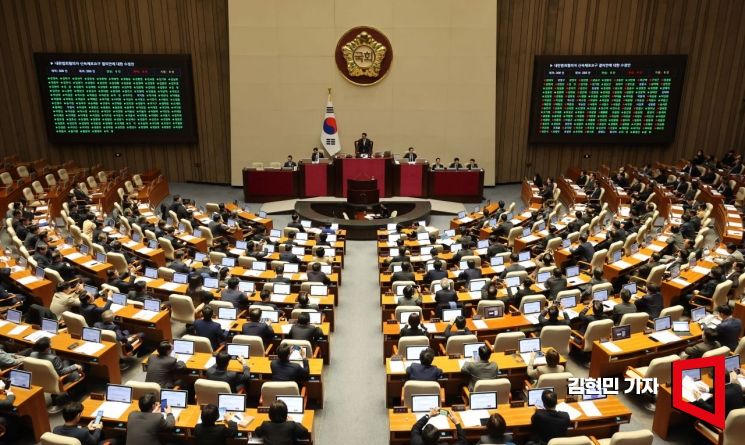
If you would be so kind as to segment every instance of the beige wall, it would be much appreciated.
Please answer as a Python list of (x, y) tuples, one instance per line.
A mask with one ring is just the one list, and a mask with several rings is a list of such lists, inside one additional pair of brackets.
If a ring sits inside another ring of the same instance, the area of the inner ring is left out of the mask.
[[(288, 153), (299, 159), (309, 156), (311, 147), (318, 146), (327, 90), (331, 86), (343, 152), (353, 152), (353, 142), (363, 130), (374, 140), (376, 151), (387, 149), (398, 153), (413, 145), (420, 155), (432, 160), (437, 156), (450, 161), (454, 155), (466, 160), (472, 156), (486, 169), (485, 182), (489, 185), (494, 183), (497, 2), (492, 0), (377, 0), (373, 2), (356, 0), (229, 0), (229, 26), (231, 114), (231, 183), (241, 185), (241, 169), (253, 162), (283, 161)], [(377, 85), (362, 87), (351, 84), (337, 72), (333, 54), (338, 38), (350, 28), (364, 25), (380, 29), (391, 41), (395, 57), (388, 76)]]

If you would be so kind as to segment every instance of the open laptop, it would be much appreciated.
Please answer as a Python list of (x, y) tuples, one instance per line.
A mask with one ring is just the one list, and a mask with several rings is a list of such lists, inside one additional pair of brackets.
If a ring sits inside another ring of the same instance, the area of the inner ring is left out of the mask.
[(468, 288), (469, 292), (479, 292), (488, 284), (489, 280), (487, 279), (474, 279), (468, 282)]
[(204, 288), (213, 289), (218, 289), (219, 287), (219, 280), (216, 278), (210, 277), (206, 277), (208, 278), (204, 278), (203, 286)]
[(178, 272), (173, 274), (173, 283), (182, 284), (186, 284), (188, 280), (188, 275), (184, 273), (178, 273)]
[(725, 368), (726, 372), (728, 372), (732, 371), (741, 367), (741, 363), (740, 356), (738, 355), (734, 355), (725, 358)]
[(419, 363), (420, 355), (424, 350), (428, 349), (428, 346), (408, 346), (406, 349), (406, 362), (415, 362)]
[(322, 314), (323, 313), (314, 311), (312, 312), (308, 312), (310, 325), (311, 324), (316, 325), (321, 325), (322, 323)]
[(542, 393), (546, 390), (554, 391), (554, 387), (543, 387), (539, 388), (535, 388), (528, 391), (528, 406), (534, 406), (540, 409), (544, 409), (542, 398)]
[(227, 343), (226, 348), (226, 352), (234, 359), (238, 357), (249, 358), (250, 346), (245, 344), (231, 343)]
[(611, 258), (611, 263), (615, 263), (619, 261), (621, 261), (621, 259), (623, 255), (623, 251), (619, 249), (619, 250), (614, 251)]
[(201, 252), (196, 252), (194, 255), (194, 261), (197, 262), (202, 262), (207, 256), (207, 255)]
[(251, 265), (251, 269), (257, 271), (266, 271), (267, 269), (267, 264), (266, 262), (258, 261), (253, 261)]
[(631, 325), (621, 325), (612, 327), (612, 340), (615, 341), (630, 338), (631, 332)]
[(253, 293), (255, 290), (255, 286), (254, 282), (248, 281), (240, 281), (238, 285), (238, 287), (241, 292), (248, 293)]
[(523, 314), (527, 320), (534, 324), (539, 324), (538, 317), (541, 311), (541, 301), (536, 301), (532, 302), (528, 302), (523, 305)]
[(298, 273), (299, 271), (299, 264), (295, 263), (287, 263), (283, 265), (283, 273), (286, 274), (291, 274)]
[(488, 319), (489, 318), (498, 318), (503, 316), (504, 314), (504, 307), (502, 306), (489, 306), (484, 309), (484, 318)]
[(583, 283), (579, 275), (580, 271), (579, 266), (570, 266), (566, 268), (566, 275), (568, 284), (573, 285), (577, 285)]
[(304, 411), (304, 396), (286, 395), (276, 395), (276, 401), (283, 401), (287, 407), (288, 417), (297, 422), (302, 422), (302, 418)]
[(527, 338), (519, 340), (518, 351), (523, 360), (527, 364), (530, 360), (530, 356), (532, 352), (536, 352), (536, 356), (533, 364), (537, 366), (546, 364), (546, 360), (544, 355), (541, 349), (541, 342), (540, 338)]
[(654, 319), (654, 332), (658, 332), (670, 329), (672, 325), (671, 318), (670, 316), (664, 316), (666, 317), (661, 317)]
[(469, 358), (475, 361), (479, 361), (479, 348), (485, 343), (464, 343), (464, 350), (463, 357), (469, 359)]
[(88, 327), (82, 327), (82, 334), (81, 338), (85, 341), (95, 343), (101, 343), (101, 339), (102, 335), (101, 329)]
[(116, 402), (129, 404), (132, 402), (132, 398), (133, 388), (125, 385), (107, 384), (106, 388), (105, 397), (106, 402)]
[(216, 322), (220, 324), (223, 330), (229, 330), (237, 318), (237, 308), (219, 307), (218, 310), (218, 316)]
[(325, 285), (311, 285), (310, 288), (310, 295), (313, 296), (327, 296), (328, 294), (328, 287)]
[(15, 370), (11, 370), (9, 374), (10, 386), (22, 388), (27, 389), (31, 388), (32, 377), (32, 373), (27, 371), (18, 370), (14, 369)]
[(187, 406), (188, 392), (185, 390), (175, 390), (161, 389), (160, 393), (161, 409), (165, 409), (165, 407), (170, 407), (174, 418), (178, 419), (180, 414)]
[(291, 285), (288, 283), (274, 283), (272, 293), (276, 295), (289, 295), (291, 292)]
[(552, 273), (551, 271), (543, 271), (545, 272), (541, 272), (537, 273), (536, 280), (536, 285), (542, 290), (546, 290), (544, 283), (549, 279)]
[(158, 274), (157, 269), (149, 267), (145, 269), (144, 276), (149, 279), (156, 279), (158, 278)]
[(521, 278), (520, 276), (510, 276), (505, 279), (506, 285), (511, 288), (516, 288), (520, 286)]
[(442, 311), (442, 315), (441, 320), (444, 322), (450, 322), (454, 321), (456, 317), (461, 316), (463, 312), (461, 308), (456, 308), (452, 309), (443, 309)]
[(637, 283), (633, 281), (623, 285), (622, 289), (628, 289), (632, 297), (636, 295), (637, 291)]
[(606, 310), (612, 310), (616, 303), (608, 298), (611, 296), (609, 294), (609, 289), (599, 289), (593, 293), (593, 300), (602, 302), (603, 306)]
[(690, 325), (688, 321), (672, 321), (672, 330), (676, 335), (681, 336), (690, 336), (691, 334), (690, 329)]
[(42, 318), (41, 323), (41, 330), (53, 335), (56, 335), (58, 332), (58, 321), (56, 320), (46, 318)]
[(22, 319), (22, 312), (18, 310), (10, 309), (6, 312), (6, 321), (8, 321), (16, 324), (20, 324)]
[(144, 306), (144, 310), (156, 313), (160, 311), (161, 303), (160, 299), (155, 299), (149, 298), (144, 300), (143, 304)]
[(241, 414), (246, 410), (246, 394), (219, 393), (218, 396), (218, 409), (220, 413), (220, 417), (218, 420), (223, 419), (226, 412), (230, 412), (234, 414), (235, 418), (238, 422), (242, 421), (242, 417)]
[(221, 266), (226, 267), (235, 267), (236, 263), (236, 258), (232, 257), (223, 257), (221, 261)]
[(502, 256), (495, 256), (490, 258), (490, 265), (493, 267), (503, 266), (504, 262), (504, 257)]
[(429, 413), (430, 410), (440, 407), (439, 395), (423, 395), (413, 395), (411, 398), (412, 405), (410, 410), (414, 413)]
[(697, 381), (701, 380), (701, 368), (694, 368), (690, 369), (686, 369), (682, 370), (682, 377), (688, 377), (692, 379), (693, 381)]
[(408, 322), (409, 317), (413, 314), (417, 313), (419, 312), (413, 311), (403, 311), (399, 313), (399, 322), (402, 326), (403, 325), (407, 324)]
[(577, 296), (573, 295), (570, 296), (562, 297), (559, 301), (564, 310), (571, 319), (578, 317), (578, 313), (574, 309), (577, 305)]
[(187, 340), (173, 340), (173, 348), (170, 355), (176, 358), (181, 361), (185, 361), (189, 360), (194, 353), (194, 342)]
[(469, 410), (483, 410), (496, 409), (498, 400), (496, 391), (490, 391), (488, 392), (471, 392), (469, 395)]
[(273, 310), (262, 310), (261, 315), (261, 321), (266, 322), (276, 323), (279, 322), (280, 315), (279, 311)]

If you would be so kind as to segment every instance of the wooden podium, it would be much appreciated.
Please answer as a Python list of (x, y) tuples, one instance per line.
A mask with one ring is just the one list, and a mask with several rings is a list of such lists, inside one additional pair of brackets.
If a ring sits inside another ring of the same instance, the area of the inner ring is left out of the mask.
[(377, 181), (376, 179), (363, 180), (347, 179), (347, 200), (349, 204), (356, 205), (370, 205), (379, 203), (379, 193)]

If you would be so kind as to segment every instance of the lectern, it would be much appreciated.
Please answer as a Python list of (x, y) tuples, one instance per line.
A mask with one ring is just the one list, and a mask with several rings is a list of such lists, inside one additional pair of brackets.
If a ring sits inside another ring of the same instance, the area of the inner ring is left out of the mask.
[(376, 179), (357, 180), (353, 179), (347, 179), (347, 195), (349, 204), (358, 205), (366, 205), (377, 204), (379, 201), (379, 193), (377, 181)]

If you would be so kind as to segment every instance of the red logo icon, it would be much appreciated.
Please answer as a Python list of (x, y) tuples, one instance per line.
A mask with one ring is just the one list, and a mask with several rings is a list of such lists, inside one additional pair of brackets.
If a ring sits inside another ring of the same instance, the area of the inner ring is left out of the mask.
[[(723, 356), (681, 360), (676, 361), (672, 363), (672, 402), (673, 408), (690, 415), (714, 426), (723, 429), (725, 425), (725, 399), (724, 395), (725, 387), (724, 379), (725, 371), (725, 364)], [(703, 368), (714, 368), (714, 378), (713, 389), (715, 409), (713, 413), (688, 402), (683, 399), (683, 395), (682, 374), (684, 370), (695, 369), (700, 369)]]

